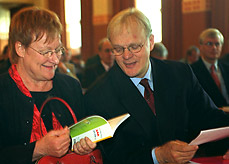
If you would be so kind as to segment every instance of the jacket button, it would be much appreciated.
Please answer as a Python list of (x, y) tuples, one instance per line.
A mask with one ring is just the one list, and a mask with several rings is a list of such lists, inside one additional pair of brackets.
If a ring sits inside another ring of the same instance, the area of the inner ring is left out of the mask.
[(26, 146), (27, 144), (25, 141), (24, 145)]
[(27, 119), (26, 124), (29, 124), (31, 122), (28, 120)]

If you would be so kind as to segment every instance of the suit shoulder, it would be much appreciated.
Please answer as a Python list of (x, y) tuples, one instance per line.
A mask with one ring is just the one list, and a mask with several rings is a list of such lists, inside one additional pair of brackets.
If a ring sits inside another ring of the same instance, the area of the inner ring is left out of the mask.
[(190, 65), (187, 64), (179, 61), (165, 60), (164, 61), (160, 61), (162, 62), (158, 61), (160, 62), (159, 65), (162, 69), (163, 68), (173, 71), (171, 70), (180, 71), (190, 69)]
[(68, 75), (56, 72), (55, 76), (54, 76), (53, 80), (55, 83), (56, 84), (59, 86), (64, 86), (68, 85), (72, 87), (77, 86), (77, 87), (81, 87), (81, 86), (80, 82), (76, 79)]
[(227, 69), (229, 69), (229, 63), (224, 62), (220, 61), (219, 60), (219, 64), (223, 67)]
[(0, 88), (4, 89), (6, 87), (11, 85), (8, 85), (14, 81), (11, 79), (9, 74), (7, 73), (3, 73), (5, 74), (1, 74), (0, 77)]
[(108, 73), (106, 73), (102, 75), (88, 88), (88, 89), (85, 94), (86, 95), (96, 92), (97, 92), (97, 93), (102, 91), (105, 88), (109, 87), (110, 83), (110, 74)]

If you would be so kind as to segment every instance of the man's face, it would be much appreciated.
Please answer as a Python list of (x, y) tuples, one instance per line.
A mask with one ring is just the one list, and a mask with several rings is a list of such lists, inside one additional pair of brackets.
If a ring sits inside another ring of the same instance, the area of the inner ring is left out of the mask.
[(201, 44), (200, 46), (200, 50), (203, 58), (210, 63), (213, 63), (220, 57), (222, 49), (222, 45), (219, 38), (211, 38), (207, 37), (203, 42), (202, 46)]
[(112, 46), (110, 42), (109, 41), (105, 41), (102, 46), (102, 49), (99, 53), (99, 55), (102, 61), (106, 64), (110, 66), (112, 66), (114, 62), (114, 55), (111, 50), (112, 50)]
[[(111, 40), (113, 47), (114, 48), (118, 48), (120, 49), (125, 48), (123, 54), (122, 54), (118, 56), (115, 54), (115, 59), (117, 63), (123, 71), (124, 73), (130, 77), (134, 77), (143, 78), (146, 73), (148, 69), (149, 65), (149, 60), (150, 52), (153, 48), (154, 44), (154, 38), (152, 34), (149, 38), (147, 37), (146, 39), (146, 35), (143, 28), (140, 27), (136, 24), (131, 24), (133, 25), (129, 25), (129, 27), (123, 26), (119, 31), (114, 34), (111, 35)], [(136, 53), (130, 52), (128, 48), (136, 46), (137, 45), (141, 45), (142, 47), (140, 51)]]

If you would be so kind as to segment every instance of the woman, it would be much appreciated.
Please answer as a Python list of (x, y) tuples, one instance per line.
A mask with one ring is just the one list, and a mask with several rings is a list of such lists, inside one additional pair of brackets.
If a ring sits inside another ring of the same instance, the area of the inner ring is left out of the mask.
[[(73, 119), (71, 115), (63, 104), (54, 100), (46, 105), (42, 113), (41, 125), (39, 121), (39, 110), (42, 104), (48, 97), (53, 96), (63, 98), (70, 106), (76, 115), (78, 120), (84, 117), (82, 101), (82, 91), (79, 82), (67, 75), (55, 73), (55, 72), (64, 49), (61, 42), (61, 38), (62, 26), (56, 14), (48, 10), (32, 7), (23, 9), (14, 16), (11, 22), (9, 36), (9, 44), (11, 52), (11, 59), (12, 65), (7, 74), (3, 74), (0, 78), (0, 127), (1, 131), (0, 140), (0, 161), (4, 163), (31, 163), (46, 155), (60, 157), (66, 154), (69, 149), (70, 141), (68, 126), (74, 123)], [(90, 152), (95, 148), (96, 144), (91, 142), (87, 137), (74, 145), (74, 151), (79, 154), (85, 154)], [(41, 126), (43, 135), (40, 134), (38, 126)]]

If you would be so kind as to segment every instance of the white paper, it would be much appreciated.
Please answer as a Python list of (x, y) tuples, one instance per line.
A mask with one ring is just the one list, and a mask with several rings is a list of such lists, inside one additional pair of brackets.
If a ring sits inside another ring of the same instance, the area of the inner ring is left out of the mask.
[(229, 137), (229, 126), (227, 127), (219, 128), (207, 130), (201, 131), (201, 132), (194, 140), (189, 143), (189, 145), (198, 145), (209, 142), (218, 140)]

